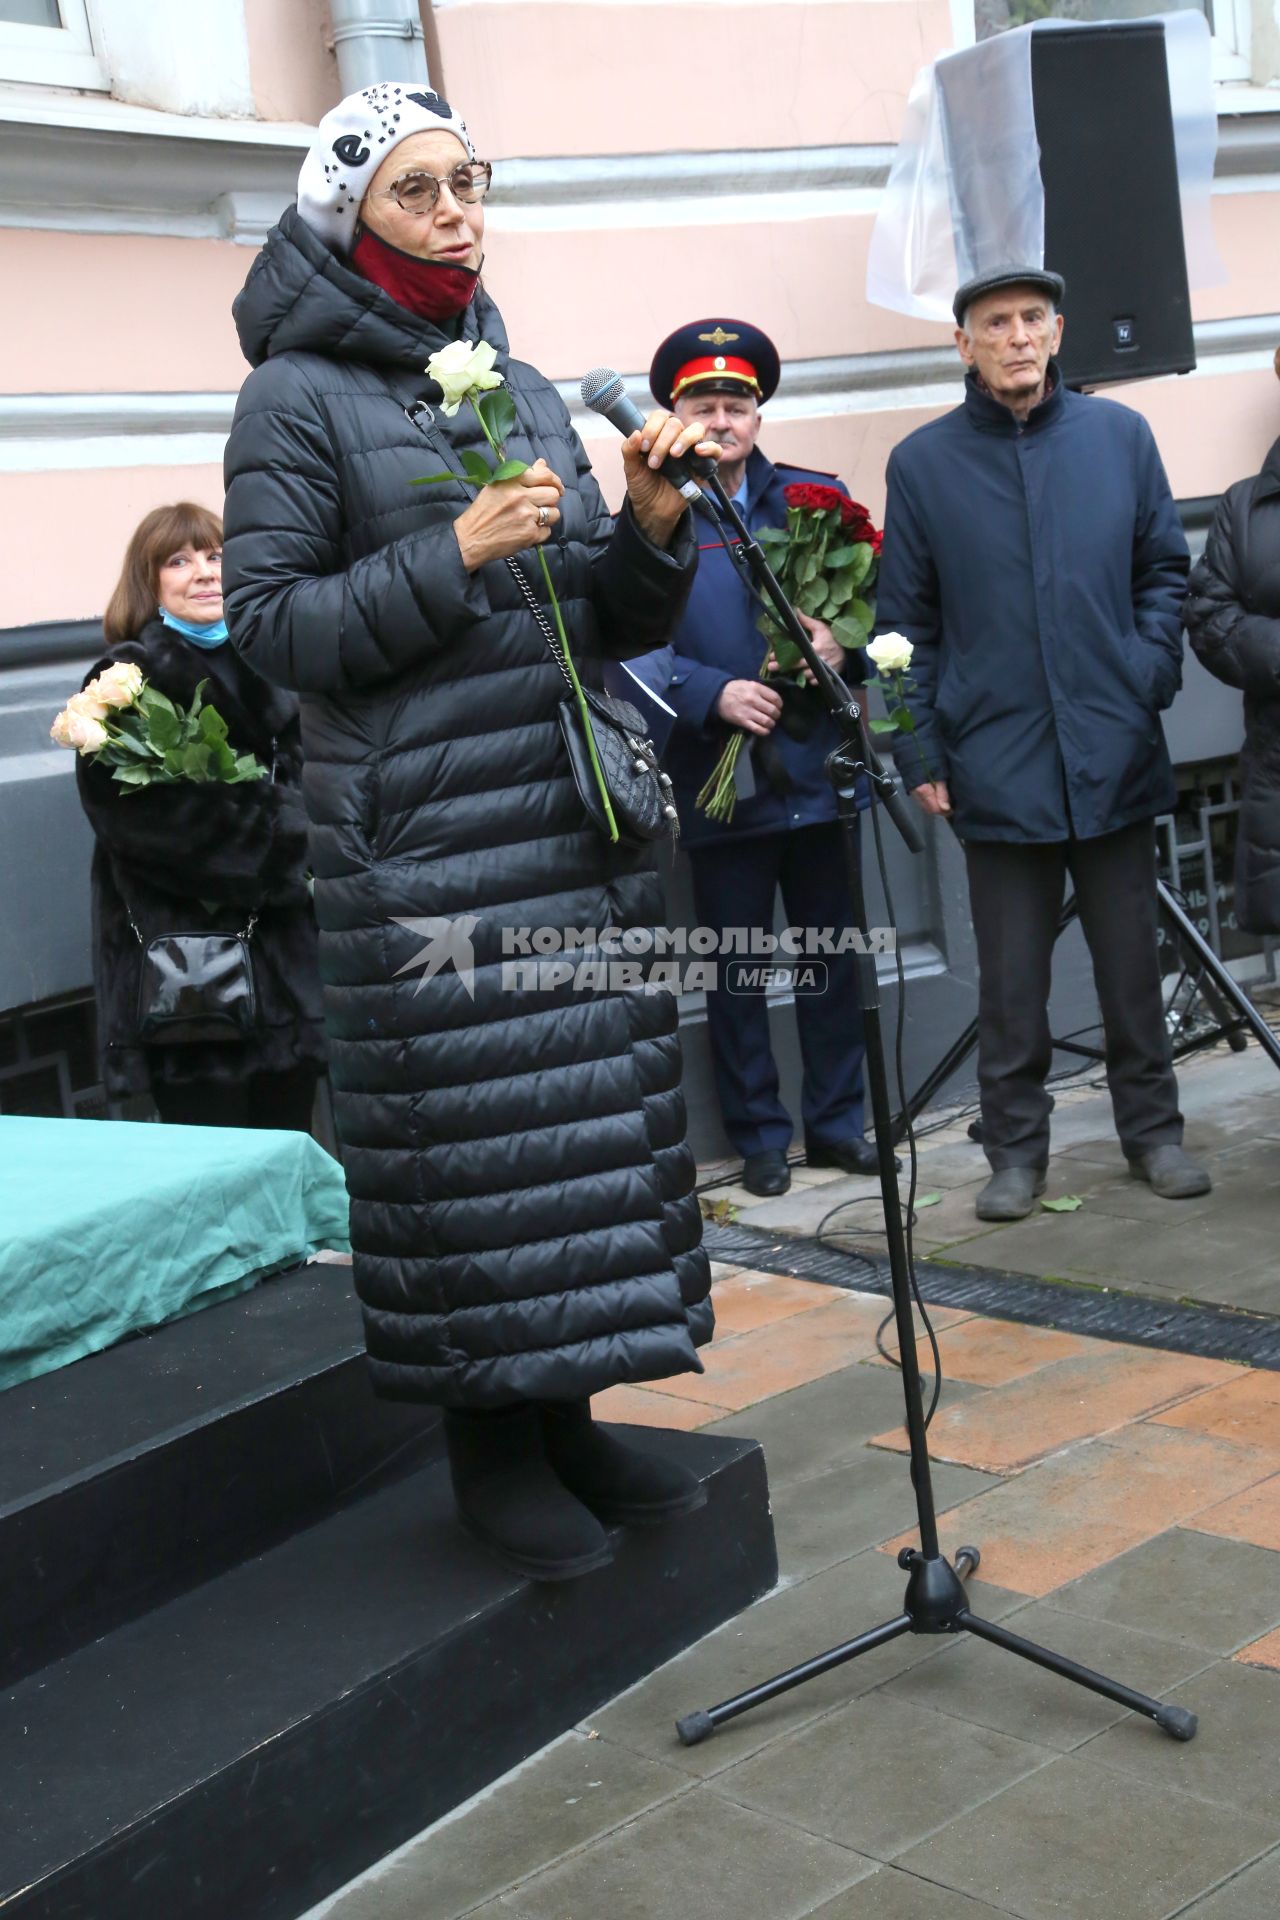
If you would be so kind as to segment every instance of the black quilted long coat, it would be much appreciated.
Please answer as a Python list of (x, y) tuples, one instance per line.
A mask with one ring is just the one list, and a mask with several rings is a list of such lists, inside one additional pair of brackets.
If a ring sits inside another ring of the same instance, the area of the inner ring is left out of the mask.
[(1280, 441), (1275, 442), (1259, 474), (1230, 487), (1218, 504), (1203, 555), (1191, 575), (1184, 616), (1191, 644), (1202, 664), (1219, 679), (1243, 690), (1246, 738), (1241, 757), (1241, 798), (1235, 866), (1235, 911), (1242, 928), (1262, 933), (1280, 933)]
[[(649, 857), (612, 850), (583, 816), (555, 722), (565, 685), (504, 563), (465, 573), (451, 524), (472, 496), (465, 484), (410, 485), (484, 445), (470, 407), (445, 420), (424, 363), (447, 337), (356, 274), (290, 210), (254, 264), (234, 312), (251, 373), (241, 393), (226, 456), (225, 605), (235, 644), (260, 673), (299, 692), (331, 1075), (349, 1192), (356, 1276), (375, 1386), (388, 1396), (475, 1407), (584, 1396), (613, 1384), (701, 1370), (695, 1347), (711, 1337), (709, 1278), (685, 1127), (676, 1003), (671, 993), (515, 986), (504, 968), (504, 929), (645, 928), (662, 918), (662, 891)], [(556, 535), (545, 549), (582, 679), (601, 686), (603, 661), (660, 645), (682, 606), (697, 558), (686, 526), (666, 554), (650, 545), (626, 509), (614, 529), (560, 395), (534, 368), (509, 358), (501, 316), (482, 292), (462, 322), (464, 338), (489, 340), (520, 415), (508, 452), (546, 459), (567, 485)], [(434, 447), (403, 410), (415, 398), (436, 402)], [(451, 959), (431, 973), (415, 961), (432, 938), (445, 938)]]

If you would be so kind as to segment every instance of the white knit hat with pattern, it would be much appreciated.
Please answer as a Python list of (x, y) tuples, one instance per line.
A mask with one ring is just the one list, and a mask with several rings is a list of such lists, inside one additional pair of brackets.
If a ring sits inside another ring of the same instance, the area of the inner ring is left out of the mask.
[(391, 81), (350, 94), (322, 118), (301, 170), (298, 185), (298, 210), (305, 222), (326, 241), (347, 253), (353, 244), (359, 207), (377, 170), (390, 151), (407, 137), (425, 131), (445, 131), (456, 135), (472, 160), (477, 156), (464, 122), (443, 99), (424, 85), (418, 88)]

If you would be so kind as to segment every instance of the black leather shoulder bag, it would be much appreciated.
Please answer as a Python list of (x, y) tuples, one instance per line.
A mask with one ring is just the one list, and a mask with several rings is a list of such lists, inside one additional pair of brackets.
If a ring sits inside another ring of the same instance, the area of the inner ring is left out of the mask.
[(257, 999), (250, 943), (257, 918), (253, 913), (240, 933), (180, 932), (161, 934), (145, 942), (130, 910), (129, 925), (143, 950), (137, 1013), (138, 1039), (142, 1045), (231, 1044), (244, 1042), (257, 1028)]
[(609, 825), (591, 759), (586, 730), (589, 723), (617, 827), (619, 844), (635, 849), (666, 834), (678, 839), (679, 825), (669, 777), (663, 772), (639, 711), (629, 702), (585, 686), (582, 690), (588, 716), (584, 718), (559, 638), (518, 562), (510, 557), (506, 562), (539, 626), (569, 691), (558, 708), (558, 721), (576, 787), (589, 818), (608, 837)]

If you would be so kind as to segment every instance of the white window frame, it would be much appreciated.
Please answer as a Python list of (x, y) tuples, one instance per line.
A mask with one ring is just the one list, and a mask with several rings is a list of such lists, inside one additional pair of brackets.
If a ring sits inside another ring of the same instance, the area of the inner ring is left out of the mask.
[[(1211, 42), (1214, 82), (1234, 85), (1251, 81), (1252, 0), (1212, 0), (1215, 31)], [(974, 45), (976, 40), (974, 0), (950, 0), (954, 50)], [(1153, 5), (1152, 12), (1160, 11), (1158, 5)]]
[(109, 91), (109, 79), (94, 51), (87, 0), (57, 0), (63, 25), (58, 28), (22, 25), (0, 19), (0, 82), (35, 84), (76, 90)]
[(1249, 82), (1252, 76), (1252, 0), (1212, 0), (1215, 31), (1212, 41), (1213, 59), (1213, 77), (1215, 81), (1232, 83)]

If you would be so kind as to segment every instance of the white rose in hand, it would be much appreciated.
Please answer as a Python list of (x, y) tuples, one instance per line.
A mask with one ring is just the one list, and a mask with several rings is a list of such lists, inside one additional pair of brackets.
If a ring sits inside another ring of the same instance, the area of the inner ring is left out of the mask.
[(896, 632), (879, 636), (867, 646), (866, 652), (880, 673), (890, 675), (902, 673), (909, 668), (913, 652), (912, 643), (903, 635)]
[(117, 662), (107, 669), (88, 685), (85, 691), (100, 705), (110, 709), (122, 709), (133, 705), (142, 689), (143, 677), (141, 669), (134, 663)]
[(443, 414), (452, 418), (472, 395), (502, 386), (502, 377), (493, 371), (497, 352), (489, 342), (481, 341), (473, 345), (458, 339), (430, 356), (426, 368), (427, 375), (443, 390)]
[(51, 736), (56, 744), (76, 750), (83, 756), (97, 751), (107, 744), (108, 735), (100, 720), (81, 710), (76, 710), (74, 702), (69, 702), (68, 707), (58, 714), (51, 728)]
[(110, 711), (109, 703), (100, 697), (97, 691), (96, 682), (91, 682), (85, 689), (68, 700), (67, 712), (98, 721), (104, 721)]

